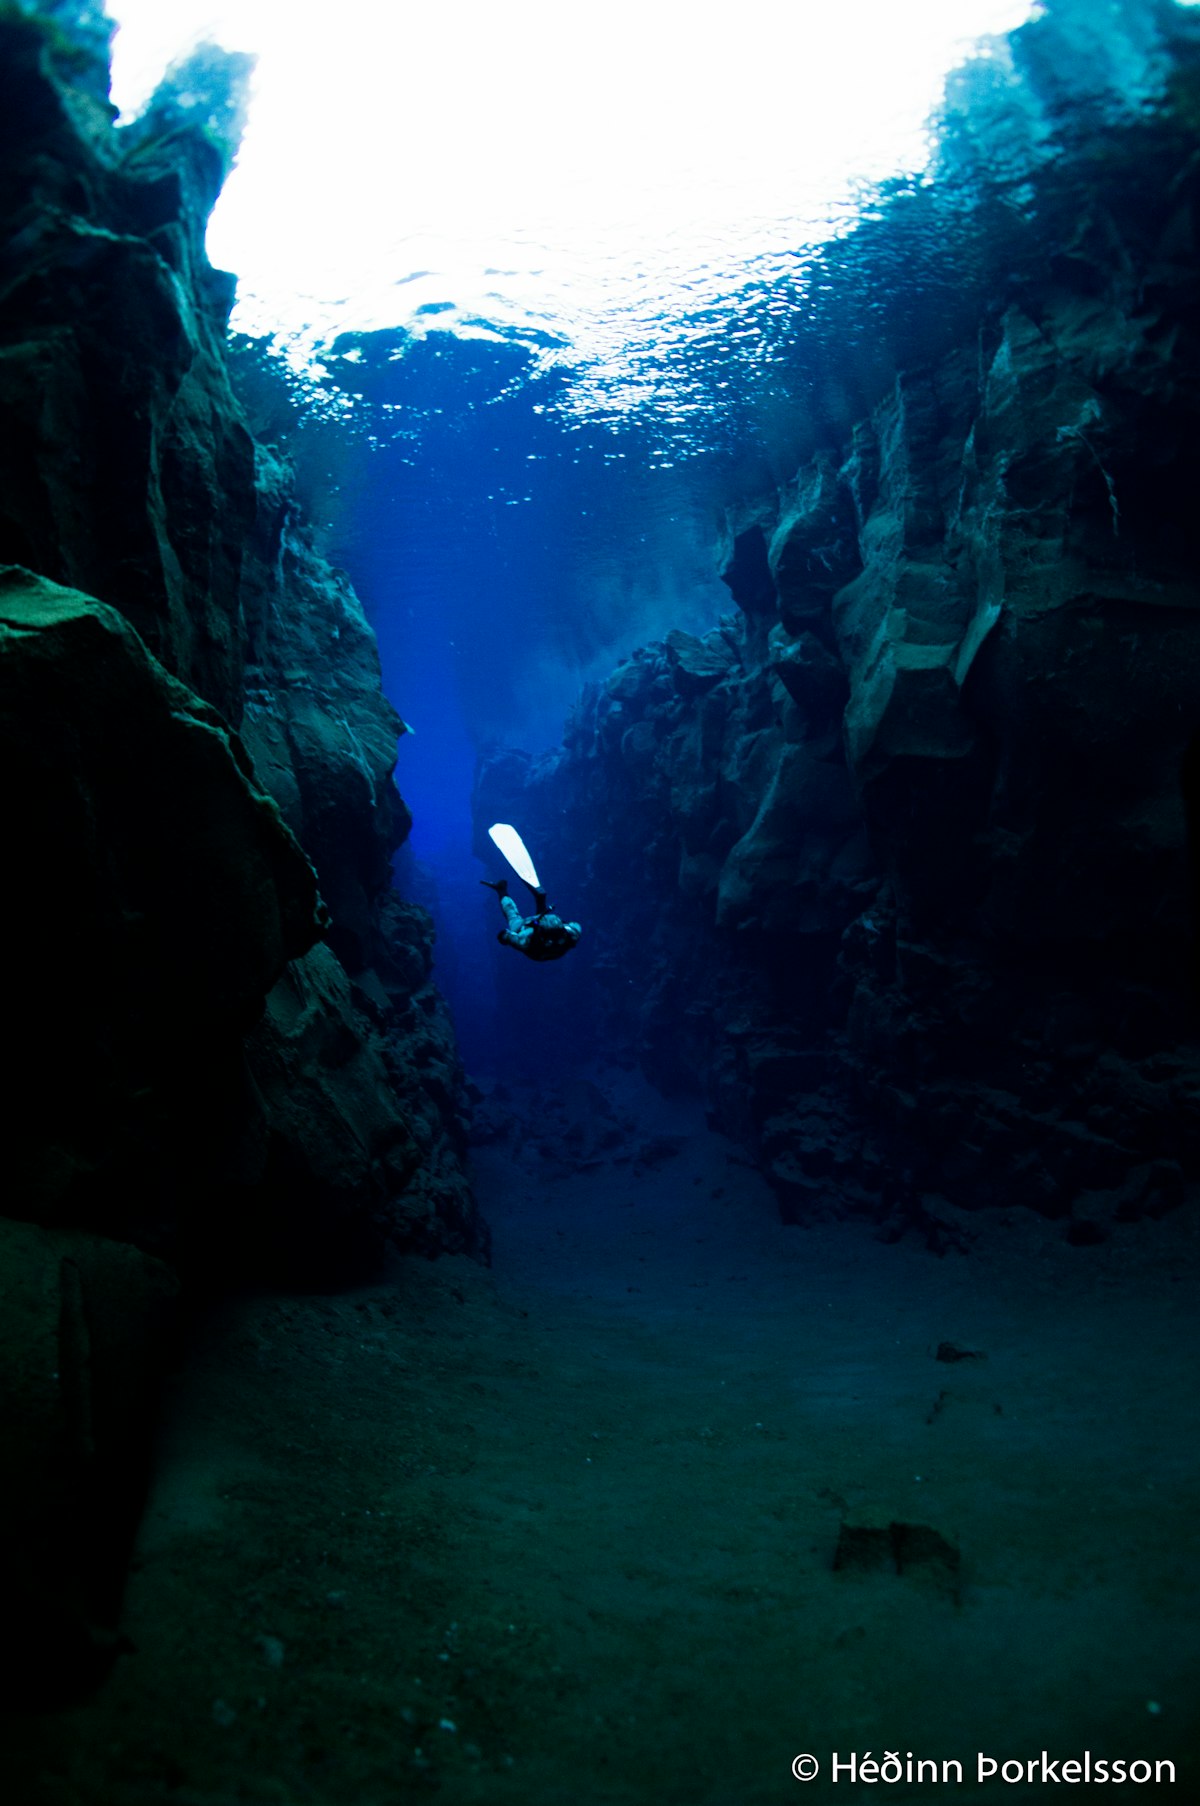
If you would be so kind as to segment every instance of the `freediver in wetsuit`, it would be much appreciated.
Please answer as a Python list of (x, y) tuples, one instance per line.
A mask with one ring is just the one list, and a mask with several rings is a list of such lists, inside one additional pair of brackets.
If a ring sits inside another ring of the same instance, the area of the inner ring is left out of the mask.
[(507, 880), (503, 878), (497, 881), (481, 880), (484, 885), (496, 892), (506, 919), (506, 926), (496, 937), (501, 943), (515, 948), (533, 961), (546, 962), (560, 958), (573, 949), (580, 939), (581, 929), (578, 923), (566, 923), (556, 914), (549, 910), (545, 891), (530, 884), (536, 906), (535, 913), (528, 917), (522, 917), (515, 902), (508, 894)]

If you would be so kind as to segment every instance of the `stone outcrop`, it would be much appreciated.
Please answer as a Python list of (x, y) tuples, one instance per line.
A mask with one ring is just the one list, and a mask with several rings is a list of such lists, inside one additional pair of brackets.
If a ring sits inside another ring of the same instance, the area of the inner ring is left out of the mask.
[[(725, 579), (738, 608), (701, 640), (677, 633), (639, 652), (581, 700), (559, 754), (533, 763), (511, 753), (485, 763), (477, 784), (479, 821), (519, 820), (554, 879), (556, 898), (586, 924), (570, 1004), (582, 1038), (638, 1058), (659, 1084), (700, 1084), (718, 1121), (756, 1149), (790, 1219), (849, 1209), (899, 1233), (912, 1222), (943, 1247), (980, 1206), (1025, 1206), (1063, 1220), (1075, 1241), (1105, 1234), (1105, 1223), (1170, 1210), (1200, 1178), (1200, 1067), (1194, 1044), (1195, 869), (1200, 802), (1200, 588), (1188, 485), (1199, 373), (1194, 247), (1200, 195), (1192, 136), (1165, 104), (1161, 116), (1107, 132), (1098, 163), (1025, 159), (1021, 296), (987, 296), (931, 361), (905, 366), (838, 442), (820, 447), (780, 493), (749, 502), (730, 520)], [(1194, 58), (1182, 60), (1175, 93), (1190, 107)], [(1126, 158), (1137, 159), (1137, 182), (1117, 178)]]
[(334, 1282), (392, 1246), (487, 1251), (464, 1170), (465, 1092), (445, 1009), (430, 979), (432, 923), (391, 891), (390, 862), (410, 823), (393, 781), (400, 722), (381, 694), (376, 642), (347, 580), (317, 556), (281, 456), (255, 443), (229, 381), (225, 339), (234, 281), (208, 265), (202, 236), (236, 144), (248, 60), (205, 47), (169, 76), (139, 123), (116, 131), (107, 97), (109, 25), (99, 3), (0, 6), (0, 739), (3, 743), (7, 1069), (4, 1116), (3, 1263), (13, 1313), (0, 1348), (0, 1390), (15, 1401), (0, 1430), (7, 1597), (19, 1576), (16, 1631), (34, 1695), (95, 1677), (137, 1497), (118, 1477), (146, 1440), (159, 1309), (178, 1275), (193, 1288), (264, 1278)]

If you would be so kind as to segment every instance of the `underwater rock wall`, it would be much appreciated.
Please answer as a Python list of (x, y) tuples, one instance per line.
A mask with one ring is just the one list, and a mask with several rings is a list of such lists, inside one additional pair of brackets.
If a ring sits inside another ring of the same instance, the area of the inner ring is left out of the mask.
[(392, 889), (391, 856), (408, 834), (411, 818), (392, 780), (401, 721), (382, 694), (376, 640), (349, 581), (314, 552), (293, 502), (290, 470), (271, 449), (257, 449), (256, 555), (244, 593), (246, 670), (241, 736), (257, 772), (316, 868), (329, 921), (323, 944), (288, 969), (248, 1042), (250, 1071), (269, 1108), (268, 1192), (274, 1196), (293, 1251), (303, 1199), (310, 1200), (319, 1248), (333, 1207), (352, 1227), (364, 1217), (391, 1242), (424, 1250), (486, 1251), (486, 1238), (464, 1172), (468, 1106), (453, 1031), (443, 999), (431, 980), (433, 933), (428, 912), (404, 900)]
[(20, 1692), (48, 1697), (96, 1677), (114, 1647), (102, 1628), (115, 1611), (175, 1276), (217, 1286), (265, 1276), (332, 1283), (391, 1244), (484, 1251), (485, 1239), (464, 1174), (465, 1091), (445, 1008), (430, 981), (430, 918), (390, 890), (390, 859), (409, 823), (392, 781), (400, 723), (382, 696), (375, 640), (349, 584), (313, 551), (282, 460), (253, 441), (228, 381), (224, 344), (233, 281), (207, 265), (203, 228), (228, 167), (244, 60), (209, 51), (170, 78), (140, 124), (116, 133), (107, 101), (109, 24), (99, 6), (0, 7), (0, 735), (5, 759), (3, 937), (7, 958), (3, 1288), (12, 1309), (1, 1348), (4, 1589)]
[(1038, 285), (982, 309), (973, 338), (906, 372), (842, 443), (818, 450), (783, 493), (748, 504), (731, 521), (726, 580), (738, 609), (702, 639), (677, 632), (638, 653), (580, 701), (560, 753), (533, 764), (511, 753), (484, 763), (477, 787), (479, 821), (520, 820), (591, 941), (591, 973), (577, 972), (574, 1017), (592, 1046), (637, 1057), (656, 1083), (701, 1085), (718, 1123), (754, 1147), (792, 1220), (832, 1210), (862, 1212), (896, 1234), (915, 1219), (940, 1244), (979, 1206), (1025, 1206), (1063, 1220), (1071, 1240), (1101, 1239), (1106, 1222), (1170, 1210), (1200, 1177), (1200, 1070), (1194, 1019), (1195, 861), (1200, 753), (1200, 548), (1188, 495), (1200, 370), (1196, 283), (1197, 163), (1183, 156), (1146, 190), (1093, 194)]
[[(140, 858), (174, 865), (196, 905), (157, 930), (203, 959), (200, 943), (240, 948), (254, 931), (253, 909), (297, 912), (305, 921), (244, 992), (224, 1064), (239, 1065), (244, 1034), (253, 1025), (250, 1069), (226, 1083), (228, 1109), (217, 1110), (206, 1077), (215, 1056), (208, 1046), (176, 1093), (192, 1088), (205, 1183), (280, 1195), (284, 1171), (315, 1177), (312, 1121), (300, 1147), (292, 1134), (298, 1086), (320, 1091), (326, 1142), (319, 1161), (332, 1173), (352, 1148), (363, 1183), (329, 1192), (335, 1218), (372, 1200), (376, 1228), (433, 1246), (477, 1246), (480, 1234), (453, 1153), (462, 1146), (462, 1093), (445, 1015), (429, 982), (429, 919), (391, 897), (390, 860), (410, 822), (392, 781), (400, 723), (382, 695), (374, 636), (346, 579), (316, 555), (293, 498), (290, 471), (279, 455), (254, 443), (229, 383), (224, 340), (233, 280), (208, 266), (202, 236), (232, 153), (246, 60), (205, 48), (169, 76), (139, 123), (115, 132), (107, 102), (107, 21), (74, 7), (27, 17), (10, 8), (2, 28), (4, 282), (0, 295), (0, 391), (5, 415), (0, 492), (0, 560), (115, 609), (137, 636), (129, 656), (153, 664), (159, 685), (183, 685), (216, 722), (234, 761), (271, 801), (276, 835), (292, 849), (289, 877), (244, 899), (198, 857), (186, 866), (148, 809)], [(169, 746), (100, 686), (88, 698), (97, 739), (121, 740), (130, 772), (147, 767), (155, 789), (169, 793), (174, 775)], [(139, 1094), (142, 1149), (123, 1170), (121, 1223), (136, 1221), (131, 1186), (174, 1190), (175, 1125), (148, 1159), (160, 1085), (155, 1073)], [(338, 1021), (337, 1046), (299, 1058), (294, 999), (263, 1000), (277, 982), (321, 999), (317, 1013)], [(30, 1010), (72, 1034), (72, 1006), (49, 956)], [(90, 1153), (88, 1219), (112, 1228), (96, 1200), (121, 1133), (117, 1100), (113, 1127)], [(8, 847), (18, 867), (37, 870), (53, 816), (28, 809), (26, 848)], [(424, 1168), (441, 1173), (418, 1216), (400, 1195)], [(81, 939), (91, 931), (82, 891), (94, 878), (79, 846), (75, 917)], [(194, 803), (183, 795), (169, 832), (186, 845)], [(109, 868), (110, 913), (130, 915), (134, 906)], [(162, 1019), (171, 1017), (172, 977), (159, 972)], [(86, 767), (83, 746), (57, 750), (62, 766)], [(289, 1066), (289, 1096), (273, 1095), (282, 1062)], [(76, 1213), (69, 1186), (54, 1207), (66, 1219)], [(350, 1078), (349, 1044), (361, 1065)]]

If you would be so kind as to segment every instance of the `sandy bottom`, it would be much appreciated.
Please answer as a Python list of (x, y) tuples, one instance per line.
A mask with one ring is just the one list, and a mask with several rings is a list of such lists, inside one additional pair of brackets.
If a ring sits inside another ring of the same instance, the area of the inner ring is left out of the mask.
[[(976, 1759), (1173, 1758), (1176, 1801), (1200, 1801), (1197, 1365), (1197, 1234), (1178, 1215), (1084, 1248), (1025, 1211), (985, 1224), (968, 1255), (878, 1243), (862, 1225), (784, 1228), (758, 1176), (693, 1110), (638, 1096), (638, 1136), (679, 1135), (680, 1151), (568, 1174), (511, 1151), (482, 1150), (476, 1178), (496, 1239), (495, 1264), (406, 1262), (390, 1282), (353, 1294), (242, 1299), (211, 1322), (171, 1397), (169, 1430), (128, 1593), (126, 1628), (134, 1644), (95, 1703), (42, 1720), (9, 1747), (10, 1799), (62, 1806), (391, 1805), (437, 1794), (452, 1806), (763, 1806), (784, 1801), (1041, 1799), (1055, 1782), (976, 1782)], [(849, 1757), (891, 1753), (963, 1766), (890, 1786), (851, 1779)], [(1158, 1796), (1153, 1785), (1101, 1785), (1102, 1799)], [(819, 1778), (802, 1786), (790, 1771), (801, 1752), (817, 1756)], [(947, 1341), (978, 1358), (937, 1360)]]

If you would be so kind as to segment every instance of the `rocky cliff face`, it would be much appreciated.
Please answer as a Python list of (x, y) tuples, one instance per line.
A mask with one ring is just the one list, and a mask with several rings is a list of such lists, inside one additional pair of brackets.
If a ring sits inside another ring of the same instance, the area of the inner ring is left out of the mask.
[(2, 1341), (5, 1590), (18, 1601), (9, 1650), (21, 1650), (32, 1690), (92, 1673), (103, 1652), (89, 1625), (112, 1607), (135, 1489), (126, 1455), (144, 1433), (152, 1340), (177, 1273), (221, 1284), (251, 1276), (335, 1280), (384, 1246), (483, 1250), (484, 1237), (461, 1165), (465, 1125), (461, 1074), (444, 1008), (430, 981), (430, 919), (390, 891), (390, 859), (409, 823), (392, 781), (400, 723), (381, 695), (375, 641), (349, 584), (316, 555), (293, 501), (287, 465), (252, 439), (228, 381), (224, 343), (232, 280), (210, 268), (202, 249), (206, 217), (226, 172), (238, 110), (239, 59), (205, 51), (169, 80), (139, 126), (115, 133), (107, 100), (108, 24), (99, 7), (7, 6), (0, 8), (0, 724), (5, 759), (3, 939), (8, 955), (5, 1126), (4, 1283), (16, 1314)]
[[(3, 22), (5, 278), (0, 306), (5, 475), (0, 490), (0, 559), (107, 605), (80, 616), (101, 620), (167, 696), (183, 689), (209, 718), (271, 817), (293, 875), (249, 889), (249, 905), (296, 917), (292, 931), (240, 997), (237, 1041), (255, 1019), (247, 1097), (257, 1090), (250, 1128), (238, 1105), (226, 1125), (243, 1143), (231, 1171), (252, 1190), (276, 1164), (308, 1171), (316, 1152), (283, 1145), (279, 1124), (297, 1114), (296, 1084), (321, 1081), (327, 1137), (346, 1137), (374, 1189), (379, 1227), (438, 1245), (468, 1246), (479, 1233), (449, 1152), (463, 1129), (452, 1048), (429, 978), (429, 922), (390, 894), (390, 860), (410, 821), (392, 781), (400, 722), (381, 694), (374, 638), (348, 582), (316, 554), (295, 506), (287, 463), (251, 438), (226, 374), (225, 331), (233, 284), (204, 258), (203, 228), (226, 171), (244, 61), (204, 50), (171, 76), (137, 126), (114, 133), (104, 101), (106, 33), (97, 13), (90, 39), (70, 8), (70, 35), (12, 12)], [(173, 916), (172, 954), (208, 940), (238, 948), (251, 929), (250, 909), (199, 851), (185, 862), (147, 810), (145, 851), (191, 895), (187, 921)], [(296, 1063), (297, 985), (339, 1017), (341, 1047), (371, 1050), (370, 1071), (339, 1087), (322, 1061)], [(143, 724), (98, 683), (88, 701), (98, 739), (120, 733), (129, 769), (170, 795), (173, 755), (140, 739)], [(442, 1215), (422, 1209), (419, 1230), (399, 1194), (427, 1166), (443, 1171)], [(28, 849), (9, 853), (20, 869), (38, 869), (53, 813), (29, 809)], [(16, 693), (28, 639), (14, 624), (11, 667)], [(171, 832), (188, 842), (191, 799), (182, 795)], [(291, 1075), (288, 1097), (271, 1096), (287, 1043)], [(171, 976), (160, 975), (161, 1014), (170, 1016)], [(35, 613), (51, 592), (44, 585), (22, 604)], [(130, 915), (118, 877), (111, 911)], [(37, 739), (24, 726), (15, 743), (33, 752)], [(42, 982), (57, 985), (57, 963), (48, 956)], [(296, 960), (266, 1011), (262, 1000)], [(141, 1119), (153, 1118), (154, 1098), (140, 1100)], [(76, 655), (60, 652), (64, 683)], [(77, 887), (90, 876), (76, 852)], [(211, 1097), (196, 1117), (211, 1127)], [(109, 1155), (96, 1148), (93, 1177)]]
[[(738, 609), (701, 640), (677, 632), (639, 653), (581, 701), (559, 755), (536, 764), (504, 754), (480, 772), (478, 816), (526, 823), (563, 905), (586, 920), (593, 964), (576, 972), (573, 1017), (593, 1044), (634, 1051), (658, 1083), (702, 1085), (718, 1121), (755, 1148), (793, 1220), (834, 1209), (863, 1212), (897, 1233), (914, 1220), (941, 1243), (982, 1206), (1024, 1206), (1060, 1219), (1072, 1240), (1100, 1239), (1107, 1221), (1168, 1211), (1200, 1177), (1200, 1062), (1195, 1045), (1194, 961), (1200, 594), (1190, 480), (1200, 361), (1195, 263), (1199, 190), (1193, 134), (1169, 111), (1106, 148), (1107, 165), (1068, 190), (1062, 168), (1029, 172), (1021, 294), (987, 298), (932, 361), (903, 369), (863, 419), (815, 453), (782, 493), (746, 505), (732, 522), (725, 578)], [(1061, 238), (1066, 192), (1075, 195), (1069, 234)]]

